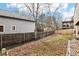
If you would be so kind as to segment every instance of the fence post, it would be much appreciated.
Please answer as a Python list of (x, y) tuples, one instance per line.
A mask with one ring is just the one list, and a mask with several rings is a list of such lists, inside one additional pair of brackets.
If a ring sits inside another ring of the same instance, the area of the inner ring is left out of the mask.
[(25, 32), (24, 34), (24, 44), (25, 42)]
[(1, 50), (2, 48), (2, 33), (1, 35)]
[[(27, 33), (27, 38), (28, 40), (27, 41), (31, 40), (29, 38), (29, 33)], [(31, 36), (31, 35), (30, 34), (30, 36)]]

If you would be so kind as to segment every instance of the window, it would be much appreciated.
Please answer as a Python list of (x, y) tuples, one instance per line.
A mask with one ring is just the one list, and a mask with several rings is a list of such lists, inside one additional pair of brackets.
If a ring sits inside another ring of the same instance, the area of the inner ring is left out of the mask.
[(65, 25), (62, 26), (65, 27)]
[(3, 32), (3, 26), (0, 26), (0, 32)]
[(12, 30), (16, 30), (14, 25), (13, 27), (12, 25)]
[(69, 27), (68, 23), (67, 26), (68, 27)]

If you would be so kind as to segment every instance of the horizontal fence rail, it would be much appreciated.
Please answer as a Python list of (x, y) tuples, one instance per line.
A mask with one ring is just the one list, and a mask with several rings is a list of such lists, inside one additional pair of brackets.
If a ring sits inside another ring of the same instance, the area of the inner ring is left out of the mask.
[(54, 33), (54, 31), (50, 31), (48, 32), (39, 32), (37, 33), (37, 37), (35, 39), (35, 33), (34, 32), (28, 33), (21, 33), (9, 34), (0, 34), (0, 48), (4, 48), (8, 46), (11, 46), (16, 44), (20, 44), (32, 41), (43, 38), (44, 37), (48, 36)]

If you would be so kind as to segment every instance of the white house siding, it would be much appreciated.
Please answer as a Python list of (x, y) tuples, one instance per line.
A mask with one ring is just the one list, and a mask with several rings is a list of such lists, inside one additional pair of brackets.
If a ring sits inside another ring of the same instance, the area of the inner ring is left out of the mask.
[[(35, 24), (36, 23), (27, 21), (14, 19), (9, 18), (11, 19), (7, 18), (4, 18), (0, 17), (0, 25), (3, 25), (4, 27), (4, 32), (0, 32), (1, 33), (5, 34), (4, 33), (6, 34), (7, 32), (7, 34), (12, 33), (23, 33), (34, 32), (35, 26)], [(15, 27), (16, 30), (14, 31), (12, 30), (12, 26), (16, 26)]]
[(78, 29), (79, 25), (76, 25), (76, 24), (79, 20), (79, 4), (76, 4), (74, 15), (74, 30), (77, 38), (79, 36), (78, 33), (79, 27)]
[(74, 24), (76, 24), (79, 20), (79, 4), (77, 2), (76, 6), (74, 16)]

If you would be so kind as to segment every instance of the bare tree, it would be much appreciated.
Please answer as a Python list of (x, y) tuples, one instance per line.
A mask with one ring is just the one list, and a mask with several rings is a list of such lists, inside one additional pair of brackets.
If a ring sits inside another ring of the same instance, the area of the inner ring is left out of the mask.
[(29, 8), (30, 14), (31, 12), (33, 19), (34, 17), (35, 23), (35, 38), (37, 38), (37, 22), (39, 19), (38, 20), (40, 13), (40, 5), (42, 4), (38, 3), (32, 3), (28, 4), (24, 3), (25, 6), (28, 10)]
[(49, 3), (45, 3), (44, 6), (45, 4), (44, 8), (45, 8), (49, 11), (47, 13), (51, 15), (47, 17), (46, 24), (49, 29), (48, 30), (51, 28), (52, 30), (52, 26), (53, 18), (52, 17), (51, 6), (53, 4)]
[[(58, 19), (62, 18), (61, 13), (57, 12), (62, 6), (61, 3), (55, 10), (53, 14), (54, 18), (55, 17), (57, 13), (58, 16), (55, 18), (57, 19), (60, 20)], [(55, 20), (55, 25), (57, 30), (58, 29), (58, 25), (59, 25), (57, 21), (57, 20)]]
[[(63, 18), (61, 17), (63, 16), (58, 14), (62, 14), (57, 11), (62, 7), (62, 4), (58, 4), (60, 5), (53, 11), (55, 12), (51, 12), (51, 4), (49, 3), (47, 3), (47, 7), (48, 7), (51, 18), (52, 19), (54, 23), (55, 24), (53, 24), (55, 29), (58, 29), (58, 25), (59, 25), (58, 21), (55, 19), (58, 19)], [(52, 14), (53, 14), (53, 15), (52, 16)], [(56, 16), (57, 15), (59, 16)], [(53, 19), (52, 18), (53, 16)]]
[[(35, 22), (35, 39), (37, 36), (37, 22), (39, 22), (39, 17), (42, 13), (41, 14), (41, 10), (43, 10), (43, 9), (39, 7), (44, 6), (44, 8), (47, 7), (49, 11), (50, 16), (50, 20), (52, 20), (50, 24), (48, 23), (48, 27), (50, 25), (50, 28), (52, 28), (52, 25), (54, 25), (54, 28), (53, 29), (57, 28), (56, 29), (58, 28), (58, 24), (55, 18), (57, 17), (55, 17), (57, 13), (57, 11), (61, 8), (61, 4), (59, 4), (59, 6), (53, 11), (55, 12), (51, 12), (51, 6), (53, 8), (51, 5), (53, 4), (49, 3), (43, 3), (45, 4), (37, 3), (24, 3), (25, 7), (30, 11), (30, 15), (31, 13), (33, 18), (34, 18)], [(43, 22), (41, 22), (42, 24), (42, 28), (43, 26)], [(54, 24), (51, 23), (53, 22)], [(53, 15), (52, 16), (52, 14), (53, 14)], [(53, 19), (53, 17), (54, 17), (54, 18)]]

